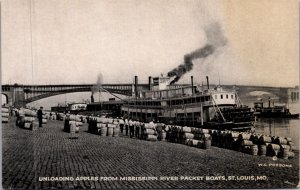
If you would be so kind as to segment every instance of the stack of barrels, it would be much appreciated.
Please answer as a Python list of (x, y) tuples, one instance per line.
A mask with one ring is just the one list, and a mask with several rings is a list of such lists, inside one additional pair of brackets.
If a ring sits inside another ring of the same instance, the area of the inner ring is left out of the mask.
[(82, 124), (80, 116), (76, 115), (70, 115), (66, 118), (64, 128), (64, 131), (69, 133), (71, 134), (71, 138), (78, 138), (79, 128), (79, 127), (83, 125), (83, 122)]
[(9, 117), (9, 108), (7, 107), (2, 107), (1, 113), (2, 117), (2, 123), (8, 123)]
[(50, 117), (49, 115), (49, 120), (57, 120), (57, 114), (55, 112), (51, 112)]
[(271, 143), (268, 144), (266, 154), (269, 156), (276, 156), (284, 159), (293, 158), (295, 155), (296, 154), (292, 151), (296, 149), (295, 148), (291, 138), (276, 137), (272, 137), (271, 139)]
[(289, 158), (293, 158), (295, 154), (294, 153), (295, 148), (291, 138), (275, 137), (259, 134), (244, 132), (222, 131), (215, 130), (211, 130), (210, 132), (212, 136), (212, 146), (216, 146), (220, 147), (234, 150), (253, 155), (266, 156), (276, 156), (280, 158), (288, 159)]
[(144, 138), (149, 141), (157, 141), (157, 138), (156, 125), (151, 123), (145, 123), (144, 126), (145, 124), (145, 128), (143, 132)]
[(89, 119), (89, 123), (88, 130), (90, 133), (99, 134), (102, 136), (118, 137), (120, 133), (119, 123), (117, 119), (101, 117), (90, 117)]
[(48, 118), (49, 120), (50, 115), (49, 115), (45, 112), (43, 112), (42, 119), (42, 124), (47, 124)]
[(64, 121), (65, 121), (66, 117), (67, 116), (63, 113), (58, 113), (57, 116), (57, 120)]
[(186, 145), (195, 147), (199, 148), (208, 149), (211, 147), (211, 141), (212, 139), (210, 133), (209, 135), (209, 130), (200, 128), (188, 127), (186, 126), (182, 128), (183, 136), (184, 141)]
[(36, 111), (28, 109), (25, 109), (24, 111), (25, 115), (24, 120), (25, 122), (23, 127), (26, 129), (37, 130), (38, 130), (38, 125), (39, 125), (37, 121), (35, 121), (37, 116), (37, 115)]

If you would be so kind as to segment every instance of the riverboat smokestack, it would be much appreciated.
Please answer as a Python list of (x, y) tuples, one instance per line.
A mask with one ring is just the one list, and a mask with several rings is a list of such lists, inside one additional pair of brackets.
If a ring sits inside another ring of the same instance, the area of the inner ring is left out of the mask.
[(152, 87), (152, 77), (150, 75), (148, 78), (148, 84), (149, 86), (148, 87), (150, 91)]
[(136, 97), (138, 97), (138, 76), (135, 76), (134, 84), (135, 96)]
[(192, 94), (194, 94), (194, 87), (193, 76), (191, 76), (191, 80), (192, 90)]
[(210, 77), (206, 76), (207, 83), (207, 87), (209, 90), (209, 78)]

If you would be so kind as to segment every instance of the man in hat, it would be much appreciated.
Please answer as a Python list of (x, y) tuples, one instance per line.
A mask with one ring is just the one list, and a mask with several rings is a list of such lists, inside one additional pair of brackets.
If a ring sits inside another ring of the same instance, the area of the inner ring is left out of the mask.
[(39, 127), (42, 127), (43, 111), (43, 107), (40, 107), (40, 108), (37, 113), (37, 115), (39, 123)]

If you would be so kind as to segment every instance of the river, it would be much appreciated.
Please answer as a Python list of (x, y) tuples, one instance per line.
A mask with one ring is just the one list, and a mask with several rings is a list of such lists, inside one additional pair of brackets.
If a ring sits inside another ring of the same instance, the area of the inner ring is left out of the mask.
[[(294, 142), (296, 148), (299, 150), (299, 134), (300, 120), (298, 119), (293, 119), (273, 118), (259, 118), (255, 124), (255, 132), (261, 134), (284, 137), (291, 137), (293, 142)], [(295, 101), (290, 100), (283, 102), (278, 102), (281, 103), (285, 103), (288, 107), (289, 108), (291, 113), (299, 113), (299, 100)], [(253, 100), (247, 99), (249, 100), (242, 100), (245, 104), (251, 107), (253, 107)]]

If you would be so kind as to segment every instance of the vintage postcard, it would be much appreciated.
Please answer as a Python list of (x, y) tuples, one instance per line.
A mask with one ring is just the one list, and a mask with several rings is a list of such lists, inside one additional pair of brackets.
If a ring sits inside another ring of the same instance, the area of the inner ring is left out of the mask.
[(299, 1), (293, 0), (82, 0), (1, 0), (1, 117), (2, 167), (2, 189), (239, 189), (280, 189), (299, 188)]

